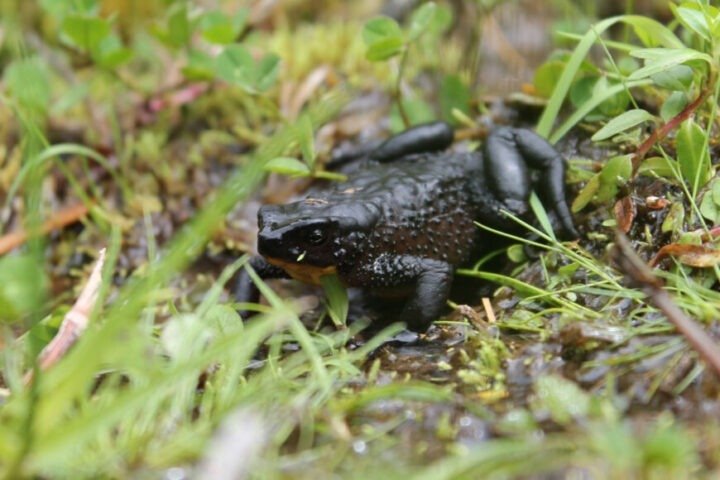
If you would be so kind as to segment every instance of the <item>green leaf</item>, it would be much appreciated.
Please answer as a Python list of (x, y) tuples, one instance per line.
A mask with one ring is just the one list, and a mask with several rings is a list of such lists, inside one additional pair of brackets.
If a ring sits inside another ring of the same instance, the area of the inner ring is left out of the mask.
[(450, 28), (453, 24), (453, 12), (451, 6), (442, 4), (444, 5), (438, 5), (435, 11), (431, 22), (427, 30), (434, 36), (439, 36)]
[(720, 199), (720, 179), (714, 179), (710, 184), (709, 188), (705, 191), (700, 204), (700, 212), (703, 217), (710, 221), (714, 225), (720, 224), (720, 202), (717, 201)]
[(272, 86), (276, 82), (280, 68), (280, 57), (274, 54), (267, 54), (261, 58), (257, 65), (254, 82), (256, 90), (263, 92)]
[(656, 48), (637, 48), (639, 49), (634, 49), (629, 53), (634, 57), (639, 58), (645, 60), (650, 60), (652, 61), (661, 59), (666, 57), (669, 55), (674, 55), (681, 51), (688, 51), (697, 52), (691, 49), (685, 48), (678, 49)]
[(172, 5), (169, 10), (167, 34), (167, 43), (172, 46), (177, 47), (182, 47), (188, 45), (191, 37), (192, 31), (191, 25), (188, 16), (187, 3), (181, 2)]
[(590, 76), (586, 76), (578, 79), (572, 86), (569, 93), (569, 97), (570, 101), (575, 108), (579, 108), (590, 100), (596, 92), (595, 85), (597, 84), (599, 77), (594, 75)]
[(275, 81), (279, 71), (279, 57), (273, 54), (266, 55), (257, 63), (245, 47), (239, 44), (226, 45), (221, 54), (215, 60), (215, 69), (217, 76), (229, 83), (239, 86), (251, 93), (267, 90)]
[(469, 88), (459, 75), (453, 74), (444, 76), (441, 86), (439, 97), (441, 108), (442, 118), (448, 121), (454, 122), (455, 118), (453, 114), (453, 110), (458, 110), (466, 115), (470, 114), (470, 103), (472, 99), (472, 94)]
[(380, 17), (369, 20), (364, 26), (362, 33), (363, 39), (367, 47), (366, 58), (371, 61), (383, 61), (396, 55), (402, 51), (405, 42), (402, 31), (396, 21), (387, 17)]
[(309, 176), (311, 172), (309, 167), (304, 163), (294, 158), (288, 157), (278, 157), (267, 162), (264, 167), (264, 170), (287, 175), (298, 176)]
[(423, 4), (415, 10), (411, 16), (408, 32), (408, 41), (414, 41), (427, 31), (434, 18), (437, 8), (436, 4), (433, 2), (428, 2)]
[[(683, 226), (685, 215), (685, 211), (681, 202), (676, 202), (671, 205), (668, 213), (665, 218), (661, 227), (661, 231), (664, 233), (673, 232), (681, 232)], [(702, 215), (702, 205), (700, 208)]]
[[(433, 110), (429, 104), (420, 98), (410, 99), (405, 98), (401, 101), (411, 125), (416, 125), (436, 120), (436, 116)], [(399, 132), (406, 129), (399, 111), (397, 104), (394, 104), (391, 109), (390, 116), (390, 124), (392, 132)]]
[(122, 47), (109, 51), (102, 52), (97, 59), (97, 63), (106, 68), (111, 69), (128, 62), (132, 58), (134, 53), (133, 50)]
[(713, 201), (717, 204), (720, 205), (720, 183), (716, 182), (710, 189)]
[(646, 59), (646, 65), (642, 68), (632, 73), (628, 78), (631, 80), (636, 80), (652, 76), (658, 73), (668, 70), (677, 65), (696, 60), (704, 61), (712, 65), (712, 57), (704, 53), (693, 49), (685, 48), (679, 48), (675, 49), (638, 49), (629, 53), (636, 57)]
[(255, 62), (251, 54), (241, 45), (237, 44), (233, 44), (225, 47), (223, 51), (217, 57), (215, 61), (217, 75), (221, 78), (229, 83), (242, 86), (246, 88), (252, 88), (254, 79), (256, 75), (255, 70)]
[(681, 125), (676, 137), (677, 145), (677, 158), (681, 173), (683, 178), (690, 188), (693, 195), (710, 180), (712, 173), (710, 166), (705, 133), (701, 127), (690, 118)]
[(403, 34), (401, 28), (395, 20), (388, 17), (378, 17), (368, 21), (364, 26), (362, 32), (363, 42), (369, 47), (378, 42), (391, 38), (399, 39), (401, 44), (403, 41)]
[(560, 60), (551, 60), (544, 63), (536, 69), (534, 76), (533, 82), (536, 91), (539, 96), (545, 98), (549, 98), (552, 94), (563, 72), (567, 62)]
[(24, 59), (16, 60), (10, 63), (5, 70), (3, 78), (11, 96), (17, 101), (20, 106), (34, 113), (44, 116), (47, 112), (51, 97), (50, 84), (45, 64), (35, 57), (31, 57)]
[[(624, 113), (627, 109), (630, 102), (630, 98), (627, 92), (629, 87), (620, 90), (614, 95), (609, 96), (600, 103), (597, 108), (599, 114), (609, 117), (615, 117)], [(613, 85), (620, 84), (614, 80), (609, 80), (607, 77), (603, 76), (598, 79), (593, 88), (593, 97), (599, 96), (606, 92), (610, 91)]]
[(676, 161), (668, 159), (664, 157), (652, 157), (644, 159), (643, 161), (638, 169), (638, 174), (652, 176), (656, 176), (672, 180), (676, 180), (679, 169)]
[(632, 26), (635, 33), (645, 46), (649, 47), (660, 46), (668, 48), (682, 48), (684, 44), (668, 27), (658, 21), (648, 17), (639, 15), (629, 15), (620, 17), (626, 23)]
[(587, 183), (580, 191), (573, 201), (571, 208), (572, 213), (577, 213), (590, 203), (595, 196), (600, 186), (600, 174), (598, 173), (589, 179)]
[(244, 28), (248, 14), (248, 9), (241, 9), (233, 16), (229, 16), (224, 12), (217, 10), (210, 11), (204, 14), (199, 22), (202, 38), (211, 43), (225, 45), (232, 43), (236, 40)]
[(29, 313), (37, 311), (43, 304), (45, 293), (48, 283), (42, 267), (35, 259), (28, 255), (11, 255), (0, 258), (0, 321), (11, 323), (18, 320)]
[(191, 50), (188, 55), (187, 64), (181, 70), (185, 77), (192, 80), (210, 80), (214, 78), (216, 66), (215, 65), (215, 59), (209, 55), (199, 50)]
[(320, 279), (322, 285), (326, 296), (328, 312), (333, 322), (337, 326), (342, 326), (346, 324), (349, 305), (347, 291), (340, 281), (337, 275), (323, 275)]
[(110, 34), (110, 25), (108, 21), (104, 19), (92, 16), (77, 14), (73, 14), (66, 17), (61, 24), (61, 30), (70, 44), (86, 52), (92, 53), (102, 41), (106, 37)]
[(591, 139), (594, 141), (601, 141), (609, 138), (619, 133), (624, 132), (646, 121), (653, 120), (655, 117), (645, 110), (641, 109), (632, 109), (614, 118), (593, 135)]
[(128, 61), (132, 58), (134, 52), (128, 48), (124, 48), (120, 39), (117, 35), (110, 34), (96, 48), (92, 55), (94, 60), (100, 65), (106, 68), (114, 68)]
[(600, 184), (595, 199), (597, 201), (603, 203), (613, 199), (617, 194), (619, 187), (627, 183), (632, 173), (632, 155), (622, 155), (611, 158), (603, 168), (599, 175)]
[(513, 244), (507, 248), (506, 253), (509, 260), (515, 263), (521, 263), (527, 260), (527, 255), (526, 255), (524, 246), (520, 244)]
[(627, 56), (622, 56), (617, 62), (617, 66), (618, 70), (622, 75), (627, 76), (640, 67), (639, 61), (634, 58)]
[(660, 116), (666, 122), (668, 121), (677, 115), (686, 107), (688, 100), (686, 93), (682, 91), (674, 91), (665, 101), (661, 107)]
[(404, 46), (403, 38), (393, 37), (389, 37), (375, 42), (368, 47), (366, 54), (366, 58), (371, 61), (383, 61), (393, 57), (400, 53)]
[(678, 7), (674, 4), (670, 3), (670, 7), (674, 15), (688, 30), (693, 32), (702, 38), (706, 41), (711, 41), (711, 36), (707, 19), (703, 12), (695, 9), (682, 6)]
[(693, 69), (685, 65), (677, 65), (654, 75), (652, 75), (652, 79), (655, 84), (663, 88), (670, 90), (685, 91), (689, 90), (692, 84), (694, 74)]

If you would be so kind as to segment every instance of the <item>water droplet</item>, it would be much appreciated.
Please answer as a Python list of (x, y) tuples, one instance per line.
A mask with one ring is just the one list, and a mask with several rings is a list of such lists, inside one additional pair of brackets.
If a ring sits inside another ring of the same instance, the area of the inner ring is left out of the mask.
[(353, 442), (352, 447), (354, 452), (358, 454), (363, 454), (367, 452), (367, 446), (366, 442), (361, 440), (356, 440), (358, 441)]

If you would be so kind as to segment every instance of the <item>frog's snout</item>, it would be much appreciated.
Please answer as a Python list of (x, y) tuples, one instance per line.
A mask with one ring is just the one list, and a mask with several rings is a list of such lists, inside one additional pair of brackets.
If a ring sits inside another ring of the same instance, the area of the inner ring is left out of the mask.
[(275, 205), (263, 205), (258, 211), (258, 226), (261, 231), (265, 230), (267, 228), (274, 230), (278, 228), (278, 219), (281, 214), (279, 206)]
[(296, 245), (289, 245), (284, 237), (282, 228), (278, 229), (272, 227), (272, 225), (266, 225), (258, 232), (258, 241), (257, 245), (259, 253), (265, 257), (282, 258), (297, 258), (302, 252), (300, 248)]

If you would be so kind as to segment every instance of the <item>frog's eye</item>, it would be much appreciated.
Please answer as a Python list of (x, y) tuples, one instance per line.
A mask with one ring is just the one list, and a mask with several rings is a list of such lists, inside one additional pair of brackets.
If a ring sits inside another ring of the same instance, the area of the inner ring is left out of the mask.
[(325, 242), (326, 238), (325, 233), (320, 229), (314, 229), (309, 232), (307, 239), (310, 244), (316, 246), (320, 245)]

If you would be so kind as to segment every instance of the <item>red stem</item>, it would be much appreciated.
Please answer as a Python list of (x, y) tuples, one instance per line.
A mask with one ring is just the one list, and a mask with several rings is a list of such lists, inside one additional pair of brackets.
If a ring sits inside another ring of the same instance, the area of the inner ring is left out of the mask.
[(639, 146), (632, 158), (632, 168), (633, 176), (635, 176), (640, 165), (645, 156), (652, 147), (666, 136), (672, 131), (677, 128), (697, 110), (707, 98), (710, 93), (710, 88), (706, 87), (694, 101), (686, 106), (682, 111), (659, 128), (653, 131), (651, 135)]

